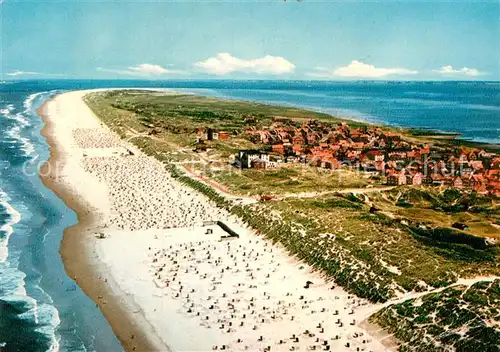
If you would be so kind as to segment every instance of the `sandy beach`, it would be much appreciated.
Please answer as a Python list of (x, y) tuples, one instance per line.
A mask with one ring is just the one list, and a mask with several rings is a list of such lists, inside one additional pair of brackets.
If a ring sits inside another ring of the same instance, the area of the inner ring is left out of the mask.
[[(77, 213), (79, 223), (65, 232), (61, 252), (68, 273), (96, 303), (96, 309), (101, 309), (127, 351), (205, 351), (209, 350), (254, 351), (300, 351), (319, 350), (342, 351), (387, 351), (385, 347), (362, 327), (362, 322), (380, 307), (350, 294), (289, 256), (278, 246), (273, 245), (244, 226), (241, 222), (199, 194), (174, 180), (162, 164), (123, 141), (98, 120), (82, 99), (87, 91), (64, 93), (46, 103), (39, 111), (47, 125), (43, 133), (51, 147), (51, 161), (40, 171), (45, 184), (52, 189)], [(224, 239), (227, 234), (215, 221), (221, 221), (238, 234), (239, 238)]]

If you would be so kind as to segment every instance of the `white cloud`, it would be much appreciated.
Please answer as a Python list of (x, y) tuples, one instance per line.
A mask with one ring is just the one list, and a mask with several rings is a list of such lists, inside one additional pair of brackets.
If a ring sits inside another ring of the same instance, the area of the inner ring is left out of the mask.
[(154, 64), (142, 63), (144, 64), (139, 64), (135, 66), (131, 66), (126, 69), (113, 69), (98, 67), (97, 70), (99, 71), (113, 73), (122, 75), (143, 76), (159, 76), (173, 74), (186, 74), (186, 72), (179, 70), (168, 69), (163, 67), (159, 65)]
[(129, 70), (142, 74), (158, 75), (171, 74), (175, 74), (180, 73), (183, 71), (167, 69), (159, 65), (151, 64), (143, 63), (145, 64), (140, 64), (136, 66), (129, 67)]
[(454, 69), (452, 65), (446, 65), (437, 70), (433, 70), (433, 71), (441, 74), (450, 75), (456, 75), (475, 76), (479, 76), (483, 74), (485, 74), (476, 70), (478, 69), (465, 67), (458, 69)]
[(330, 69), (321, 67), (316, 68), (317, 72), (308, 74), (313, 77), (324, 78), (346, 77), (361, 78), (379, 78), (394, 75), (410, 75), (417, 74), (418, 71), (402, 68), (378, 68), (373, 65), (367, 64), (357, 60), (353, 60), (351, 63), (345, 66), (334, 69)]
[(25, 71), (15, 70), (17, 71), (13, 71), (6, 74), (9, 76), (14, 76), (31, 75), (36, 75), (40, 73), (35, 72)]
[(293, 72), (295, 68), (294, 64), (282, 57), (267, 55), (261, 58), (247, 60), (234, 57), (228, 53), (219, 53), (215, 56), (199, 62), (195, 63), (195, 66), (203, 69), (212, 74), (219, 75), (223, 75), (228, 73), (237, 72), (278, 75)]

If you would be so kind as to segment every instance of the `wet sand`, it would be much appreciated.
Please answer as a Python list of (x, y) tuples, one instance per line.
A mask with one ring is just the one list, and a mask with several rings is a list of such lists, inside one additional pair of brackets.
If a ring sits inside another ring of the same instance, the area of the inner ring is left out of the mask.
[[(73, 279), (96, 304), (96, 308), (102, 311), (125, 350), (130, 351), (166, 351), (170, 350), (157, 335), (154, 329), (144, 317), (140, 309), (131, 297), (125, 296), (106, 269), (96, 256), (95, 251), (96, 240), (90, 230), (100, 222), (100, 216), (92, 211), (91, 207), (75, 194), (73, 189), (64, 183), (57, 181), (56, 175), (60, 173), (66, 162), (67, 155), (55, 136), (55, 126), (47, 115), (47, 101), (37, 112), (46, 124), (41, 132), (50, 146), (50, 157), (48, 161), (40, 170), (40, 176), (45, 186), (52, 190), (71, 209), (77, 214), (78, 223), (64, 231), (60, 251), (67, 274)], [(52, 103), (58, 97), (54, 97)]]

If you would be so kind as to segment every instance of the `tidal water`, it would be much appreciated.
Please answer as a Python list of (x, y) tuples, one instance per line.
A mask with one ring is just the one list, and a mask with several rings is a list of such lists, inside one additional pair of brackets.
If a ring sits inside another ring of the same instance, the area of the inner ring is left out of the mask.
[(0, 351), (122, 351), (121, 347), (109, 325), (95, 305), (66, 274), (59, 253), (63, 230), (76, 222), (76, 215), (59, 199), (40, 182), (37, 169), (49, 156), (48, 145), (40, 134), (43, 124), (36, 112), (37, 108), (56, 93), (78, 89), (134, 87), (141, 88), (174, 88), (204, 95), (308, 108), (337, 116), (396, 126), (426, 128), (462, 134), (462, 138), (479, 142), (500, 143), (500, 82), (368, 82), (266, 81), (112, 81), (67, 80), (63, 81), (9, 81), (0, 83)]
[(43, 186), (38, 175), (38, 166), (49, 157), (48, 147), (40, 132), (43, 125), (35, 110), (56, 91), (40, 88), (2, 92), (0, 99), (0, 351), (122, 351), (121, 347), (109, 325), (95, 305), (66, 274), (59, 253), (59, 246), (64, 228), (76, 223), (76, 215), (65, 206), (53, 193)]

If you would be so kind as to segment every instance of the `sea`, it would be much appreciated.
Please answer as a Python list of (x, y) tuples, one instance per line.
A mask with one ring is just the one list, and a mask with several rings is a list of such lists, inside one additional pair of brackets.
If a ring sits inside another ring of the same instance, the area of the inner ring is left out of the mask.
[(70, 90), (98, 88), (143, 88), (172, 89), (209, 96), (307, 108), (340, 117), (393, 126), (423, 128), (459, 134), (466, 140), (496, 144), (500, 143), (500, 82), (400, 82), (378, 81), (340, 82), (314, 81), (271, 81), (187, 80), (178, 81), (116, 80), (30, 80), (30, 81), (0, 81), (0, 351), (122, 351), (120, 344), (99, 309), (66, 274), (59, 252), (59, 247), (64, 229), (76, 223), (76, 215), (40, 181), (38, 170), (49, 157), (49, 147), (40, 133), (43, 123), (36, 111), (43, 103), (55, 95)]

